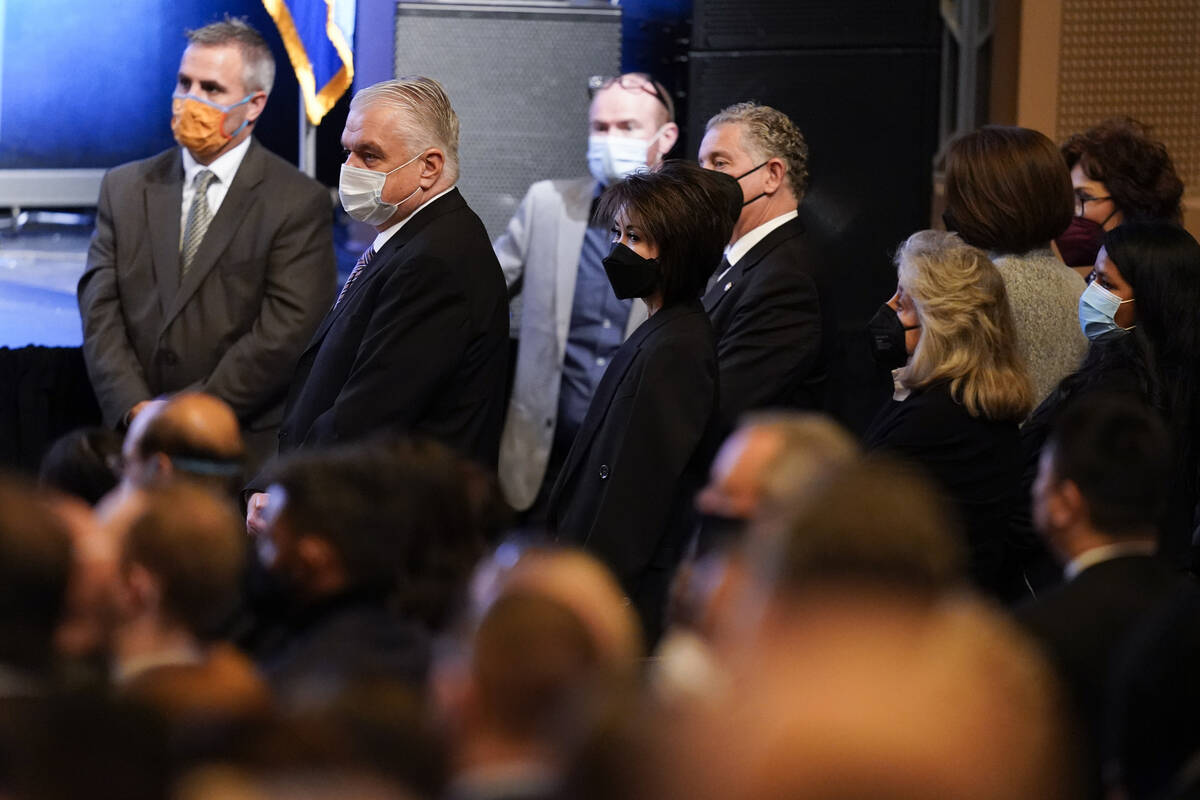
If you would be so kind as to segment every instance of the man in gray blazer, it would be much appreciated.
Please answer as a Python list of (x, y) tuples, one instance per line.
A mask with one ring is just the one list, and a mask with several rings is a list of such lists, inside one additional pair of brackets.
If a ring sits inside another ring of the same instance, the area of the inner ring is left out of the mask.
[(267, 44), (255, 30), (241, 21), (228, 19), (189, 32), (172, 104), (172, 129), (181, 147), (110, 170), (101, 184), (96, 226), (78, 291), (87, 368), (107, 425), (127, 425), (154, 396), (190, 389), (213, 394), (233, 407), (244, 430), (251, 470), (273, 452), (285, 392), (299, 354), (332, 302), (335, 283), (329, 192), (254, 141), (251, 135), (273, 81), (275, 65)]
[(512, 335), (518, 340), (514, 385), (501, 442), (498, 478), (507, 501), (519, 511), (529, 511), (528, 522), (542, 522), (549, 492), (609, 360), (629, 334), (647, 318), (644, 303), (614, 297), (601, 262), (612, 246), (608, 220), (591, 225), (591, 209), (606, 185), (633, 171), (659, 162), (679, 138), (672, 101), (663, 86), (644, 73), (630, 73), (594, 84), (589, 114), (588, 164), (591, 177), (537, 182), (531, 186), (505, 232), (493, 244), (515, 306)]

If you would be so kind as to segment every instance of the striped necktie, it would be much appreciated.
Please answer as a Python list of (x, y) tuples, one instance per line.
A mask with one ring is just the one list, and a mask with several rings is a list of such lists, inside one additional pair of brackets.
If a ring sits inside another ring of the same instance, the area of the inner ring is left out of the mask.
[(217, 178), (212, 171), (205, 169), (197, 173), (193, 182), (195, 191), (188, 215), (186, 231), (181, 250), (181, 274), (186, 274), (193, 261), (212, 220), (212, 213), (207, 200), (207, 192), (210, 186)]
[(351, 272), (334, 303), (334, 309), (338, 306), (352, 285), (358, 278), (375, 255), (375, 250), (371, 245), (362, 255)]

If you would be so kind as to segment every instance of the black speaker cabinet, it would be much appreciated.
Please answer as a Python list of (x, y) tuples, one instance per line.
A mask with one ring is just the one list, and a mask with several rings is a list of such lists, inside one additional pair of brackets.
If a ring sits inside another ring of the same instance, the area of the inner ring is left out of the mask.
[(693, 0), (693, 50), (756, 50), (851, 47), (936, 47), (940, 45), (941, 28), (937, 13), (938, 0)]

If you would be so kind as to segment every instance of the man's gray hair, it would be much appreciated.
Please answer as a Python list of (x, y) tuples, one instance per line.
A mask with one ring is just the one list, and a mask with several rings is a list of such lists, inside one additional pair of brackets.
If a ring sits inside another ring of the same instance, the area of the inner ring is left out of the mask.
[(357, 92), (351, 102), (350, 111), (377, 105), (386, 106), (401, 111), (407, 120), (401, 135), (411, 147), (438, 147), (445, 153), (445, 169), (451, 181), (457, 180), (458, 168), (459, 120), (442, 86), (435, 80), (421, 76), (409, 76), (375, 83)]
[(738, 103), (725, 108), (709, 119), (706, 125), (706, 132), (719, 125), (734, 123), (739, 123), (743, 145), (754, 157), (756, 164), (772, 158), (780, 158), (786, 163), (788, 182), (797, 201), (802, 199), (807, 189), (809, 180), (808, 163), (808, 146), (796, 125), (788, 116), (771, 107), (751, 102)]
[(241, 18), (227, 17), (223, 20), (214, 22), (197, 29), (187, 31), (186, 36), (190, 45), (215, 47), (232, 45), (239, 49), (243, 63), (243, 86), (249, 92), (263, 91), (269, 94), (273, 85), (276, 67), (273, 55), (266, 41), (258, 31)]

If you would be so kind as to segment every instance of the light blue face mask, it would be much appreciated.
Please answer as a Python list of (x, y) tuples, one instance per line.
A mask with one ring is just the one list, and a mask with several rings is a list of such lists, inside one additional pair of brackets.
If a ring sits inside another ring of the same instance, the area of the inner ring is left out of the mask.
[(1078, 307), (1078, 315), (1082, 331), (1089, 340), (1098, 341), (1113, 338), (1127, 334), (1134, 326), (1124, 328), (1115, 323), (1115, 315), (1123, 304), (1133, 302), (1133, 299), (1123, 300), (1093, 280), (1081, 295)]

